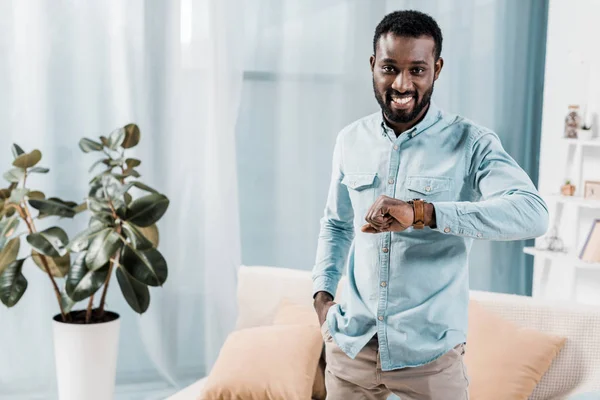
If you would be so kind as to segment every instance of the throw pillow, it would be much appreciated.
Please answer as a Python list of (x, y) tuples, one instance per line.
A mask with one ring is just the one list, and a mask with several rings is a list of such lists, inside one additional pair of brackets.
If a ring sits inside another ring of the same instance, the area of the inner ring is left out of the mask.
[[(280, 303), (273, 322), (274, 325), (302, 325), (319, 327), (318, 317), (314, 309), (311, 307), (295, 303), (287, 298), (283, 298)], [(325, 360), (323, 352), (319, 361), (316, 372), (312, 390), (312, 399), (317, 400), (326, 400), (325, 373)]]
[(207, 379), (206, 385), (199, 400), (296, 400), (305, 400), (310, 398), (316, 369), (322, 346), (322, 338), (319, 329), (313, 326), (288, 325), (290, 326), (264, 326), (239, 330), (230, 334), (222, 347), (218, 358)]
[(465, 358), (465, 362), (470, 380), (470, 400), (527, 400), (536, 386), (564, 345), (566, 338), (554, 336), (535, 330), (521, 327), (493, 313), (475, 301), (471, 300), (469, 306), (469, 323)]

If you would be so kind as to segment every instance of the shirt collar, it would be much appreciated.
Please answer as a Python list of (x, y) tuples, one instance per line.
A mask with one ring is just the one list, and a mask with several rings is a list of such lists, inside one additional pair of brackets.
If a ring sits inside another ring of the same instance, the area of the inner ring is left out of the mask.
[[(403, 132), (402, 136), (406, 134), (407, 137), (412, 138), (416, 136), (439, 121), (442, 117), (442, 113), (439, 107), (432, 101), (430, 101), (430, 104), (424, 118), (417, 124), (413, 127), (407, 131)], [(382, 112), (380, 114), (382, 133), (383, 136), (389, 136), (395, 139), (395, 134), (392, 128), (388, 127)]]

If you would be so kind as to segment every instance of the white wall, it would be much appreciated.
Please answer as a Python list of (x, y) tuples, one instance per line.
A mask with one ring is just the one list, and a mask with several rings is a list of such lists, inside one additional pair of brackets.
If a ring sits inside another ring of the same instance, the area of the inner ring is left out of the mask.
[[(569, 172), (566, 166), (568, 148), (562, 140), (564, 121), (569, 104), (588, 105), (588, 113), (594, 116), (594, 134), (599, 137), (600, 113), (600, 49), (597, 42), (600, 37), (600, 24), (598, 20), (600, 13), (600, 0), (550, 0), (545, 79), (539, 185), (541, 194), (557, 193), (565, 178), (577, 179), (576, 168)], [(576, 207), (565, 205), (562, 217), (558, 224), (559, 234), (571, 251), (578, 252), (590, 228), (594, 218), (600, 218), (600, 209), (581, 209), (578, 216)], [(567, 298), (570, 282), (570, 265), (554, 262), (550, 270), (549, 281), (544, 291), (537, 286), (543, 261), (536, 260), (536, 273), (534, 279), (534, 295), (542, 295), (558, 298)], [(600, 304), (600, 271), (578, 270), (575, 283), (575, 299), (584, 303)], [(582, 194), (584, 180), (600, 180), (600, 147), (585, 148), (584, 155), (586, 160), (583, 165), (582, 178), (578, 185), (576, 194)], [(554, 225), (556, 205), (549, 201), (551, 216), (551, 226)], [(537, 240), (539, 246), (544, 240)], [(579, 232), (577, 232), (577, 222), (579, 222)]]

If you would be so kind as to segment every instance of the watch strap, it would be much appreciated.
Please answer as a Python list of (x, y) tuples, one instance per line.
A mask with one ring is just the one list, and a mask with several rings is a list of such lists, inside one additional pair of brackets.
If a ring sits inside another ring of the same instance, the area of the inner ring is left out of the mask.
[(414, 211), (414, 220), (413, 225), (414, 229), (423, 229), (425, 225), (424, 220), (424, 215), (425, 213), (424, 208), (425, 201), (421, 199), (415, 199), (410, 203), (412, 203)]

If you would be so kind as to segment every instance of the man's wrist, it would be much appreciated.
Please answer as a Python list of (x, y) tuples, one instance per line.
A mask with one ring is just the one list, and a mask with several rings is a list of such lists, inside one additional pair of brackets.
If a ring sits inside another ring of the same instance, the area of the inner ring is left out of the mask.
[(326, 303), (332, 301), (333, 301), (333, 296), (328, 292), (324, 291), (320, 291), (315, 294), (314, 298), (314, 302), (315, 304), (320, 303)]
[(429, 227), (431, 228), (435, 228), (436, 226), (436, 222), (435, 209), (432, 203), (425, 203), (424, 208), (424, 224)]

